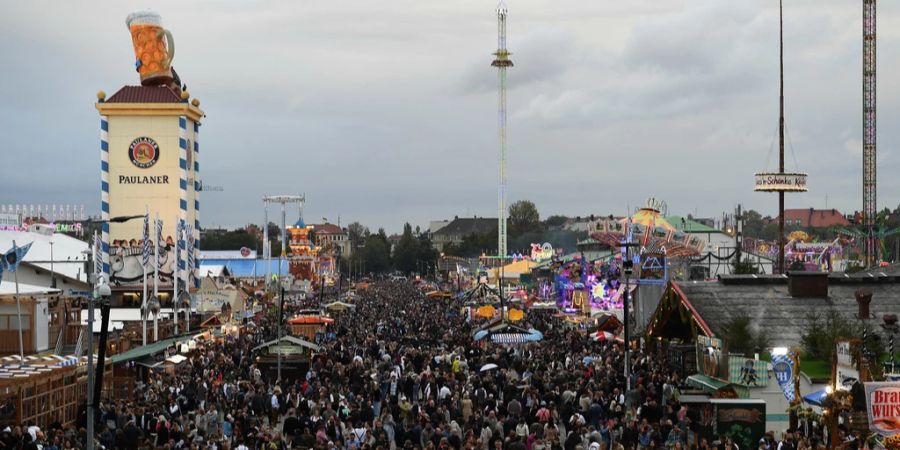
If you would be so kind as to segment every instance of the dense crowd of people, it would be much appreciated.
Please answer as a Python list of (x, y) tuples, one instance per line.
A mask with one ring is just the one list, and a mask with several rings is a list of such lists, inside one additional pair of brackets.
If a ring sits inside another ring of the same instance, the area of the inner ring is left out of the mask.
[[(96, 426), (96, 449), (197, 449), (276, 450), (296, 448), (364, 450), (424, 449), (433, 450), (642, 450), (686, 448), (744, 450), (729, 438), (697, 439), (696, 427), (679, 401), (680, 375), (667, 369), (660, 360), (633, 351), (631, 390), (625, 389), (623, 348), (615, 343), (593, 343), (574, 327), (548, 313), (530, 311), (519, 325), (541, 331), (543, 341), (507, 346), (472, 340), (479, 323), (463, 312), (457, 300), (427, 298), (413, 283), (382, 281), (363, 289), (353, 309), (336, 315), (329, 331), (336, 337), (322, 343), (322, 351), (312, 359), (305, 373), (290, 373), (277, 380), (258, 364), (252, 349), (275, 336), (274, 313), (245, 328), (239, 336), (201, 342), (174, 373), (151, 370), (134, 391), (134, 401), (104, 404)], [(18, 448), (52, 450), (83, 448), (83, 429), (18, 427), (5, 429), (0, 437), (0, 450)], [(759, 441), (759, 450), (801, 450), (815, 445), (814, 439), (797, 436), (797, 440)], [(285, 316), (318, 304), (318, 299), (287, 301)]]

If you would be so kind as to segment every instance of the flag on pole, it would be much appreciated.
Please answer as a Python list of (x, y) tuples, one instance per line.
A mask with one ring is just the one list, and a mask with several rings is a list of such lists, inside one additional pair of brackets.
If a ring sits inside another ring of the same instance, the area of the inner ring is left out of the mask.
[(145, 267), (149, 263), (151, 250), (149, 235), (149, 213), (146, 213), (144, 217), (143, 231), (142, 242), (142, 267)]
[(15, 245), (7, 252), (3, 256), (2, 265), (4, 270), (11, 272), (15, 272), (18, 266), (33, 243), (28, 244), (20, 247)]
[(195, 268), (195, 259), (194, 254), (195, 240), (193, 234), (193, 226), (189, 224), (185, 226), (187, 258), (187, 276), (188, 286), (191, 286)]
[(103, 267), (102, 260), (102, 251), (101, 240), (98, 234), (94, 234), (94, 240), (93, 244), (94, 252), (93, 250), (94, 260), (93, 262), (94, 266), (94, 273), (95, 277), (99, 277), (102, 272)]
[[(163, 227), (162, 220), (156, 217), (155, 222), (155, 234), (156, 236), (155, 241), (155, 245), (160, 246), (162, 245), (162, 229)], [(159, 258), (157, 258), (157, 272), (163, 268), (159, 265), (160, 263)]]

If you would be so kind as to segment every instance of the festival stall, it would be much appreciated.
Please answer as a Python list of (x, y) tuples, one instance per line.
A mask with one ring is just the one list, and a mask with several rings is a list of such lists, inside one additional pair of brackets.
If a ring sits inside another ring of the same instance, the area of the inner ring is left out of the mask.
[(305, 375), (313, 356), (322, 351), (322, 347), (304, 339), (288, 335), (277, 339), (266, 342), (252, 349), (254, 360), (263, 372), (265, 377), (272, 379), (277, 379), (278, 355), (281, 355), (282, 376), (288, 379), (294, 378), (302, 379)]

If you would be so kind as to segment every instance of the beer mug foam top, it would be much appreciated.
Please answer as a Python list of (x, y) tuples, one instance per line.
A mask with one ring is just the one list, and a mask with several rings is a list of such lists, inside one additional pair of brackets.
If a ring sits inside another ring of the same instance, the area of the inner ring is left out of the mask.
[(173, 79), (171, 68), (171, 62), (175, 52), (174, 41), (170, 32), (162, 27), (161, 15), (151, 11), (143, 11), (130, 14), (126, 20), (126, 24), (131, 32), (135, 54), (135, 67), (140, 75), (142, 86), (157, 85), (170, 83)]

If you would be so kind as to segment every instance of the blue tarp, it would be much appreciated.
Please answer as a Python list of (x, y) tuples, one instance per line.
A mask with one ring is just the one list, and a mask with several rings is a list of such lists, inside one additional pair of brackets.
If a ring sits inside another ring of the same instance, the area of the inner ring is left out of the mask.
[(279, 262), (282, 262), (282, 273), (288, 273), (288, 261), (275, 258), (269, 259), (204, 259), (200, 261), (201, 274), (204, 266), (224, 266), (232, 276), (237, 277), (253, 277), (251, 276), (264, 277), (266, 273), (279, 274)]
[(825, 390), (823, 389), (804, 396), (803, 399), (806, 403), (817, 406), (822, 406), (827, 394)]

